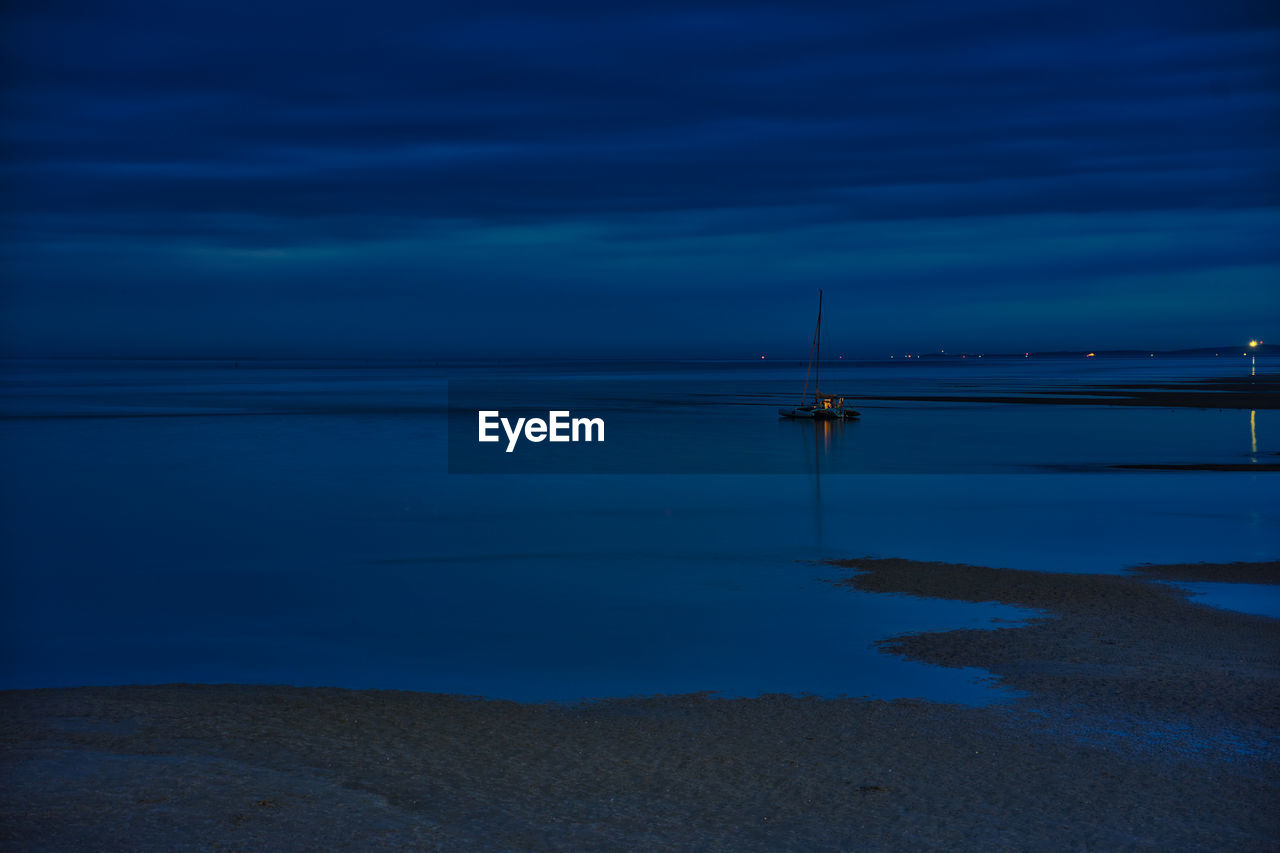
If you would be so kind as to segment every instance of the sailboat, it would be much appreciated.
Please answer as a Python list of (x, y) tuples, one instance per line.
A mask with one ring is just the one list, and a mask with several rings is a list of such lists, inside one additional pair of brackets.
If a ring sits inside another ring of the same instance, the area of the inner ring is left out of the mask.
[[(803, 419), (841, 420), (858, 418), (860, 413), (851, 409), (845, 409), (845, 397), (820, 393), (818, 383), (820, 372), (820, 351), (823, 291), (820, 289), (817, 321), (800, 405), (794, 408), (778, 408), (779, 415), (786, 418)], [(810, 371), (814, 376), (814, 394), (812, 403), (808, 402), (808, 387)]]

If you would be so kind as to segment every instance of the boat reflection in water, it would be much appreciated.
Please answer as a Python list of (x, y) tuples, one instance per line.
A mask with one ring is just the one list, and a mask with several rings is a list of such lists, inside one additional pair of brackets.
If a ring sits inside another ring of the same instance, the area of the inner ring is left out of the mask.
[(793, 420), (779, 420), (778, 425), (780, 432), (795, 436), (787, 440), (797, 442), (795, 451), (788, 453), (789, 471), (820, 477), (825, 474), (845, 474), (858, 473), (863, 463), (863, 458), (855, 441), (859, 421), (846, 419), (812, 419), (807, 421)]
[[(841, 463), (836, 456), (838, 442), (852, 436), (844, 436), (846, 425), (843, 420), (829, 419), (819, 419), (811, 422), (813, 436), (812, 459), (812, 469), (808, 472), (812, 475), (813, 493), (812, 509), (814, 529), (814, 542), (820, 549), (826, 546), (824, 527), (824, 512), (822, 490), (822, 477), (824, 470), (828, 473), (837, 473), (841, 471)], [(809, 455), (809, 435), (811, 431), (807, 424), (796, 427), (800, 433), (805, 455)]]

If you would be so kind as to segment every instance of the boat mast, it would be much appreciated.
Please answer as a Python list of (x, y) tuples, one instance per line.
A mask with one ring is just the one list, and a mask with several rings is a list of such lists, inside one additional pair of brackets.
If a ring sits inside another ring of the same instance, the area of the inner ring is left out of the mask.
[(818, 403), (818, 398), (820, 395), (820, 389), (819, 378), (821, 357), (820, 348), (823, 291), (819, 289), (819, 305), (815, 346), (815, 407)]
[[(805, 382), (803, 387), (800, 405), (802, 407), (806, 406), (808, 384), (810, 374), (814, 372), (815, 359), (820, 337), (821, 309), (821, 289), (820, 291), (820, 300), (818, 318), (815, 328), (815, 334), (811, 342), (811, 347), (806, 370)], [(815, 374), (815, 406), (817, 401), (817, 377)]]

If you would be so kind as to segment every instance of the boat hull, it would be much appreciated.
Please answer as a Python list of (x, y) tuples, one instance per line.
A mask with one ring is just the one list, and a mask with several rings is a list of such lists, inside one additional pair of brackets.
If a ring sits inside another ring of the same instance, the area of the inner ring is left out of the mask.
[(853, 420), (860, 418), (860, 413), (854, 410), (834, 409), (797, 408), (791, 409), (779, 408), (778, 412), (781, 417), (792, 419), (823, 420)]

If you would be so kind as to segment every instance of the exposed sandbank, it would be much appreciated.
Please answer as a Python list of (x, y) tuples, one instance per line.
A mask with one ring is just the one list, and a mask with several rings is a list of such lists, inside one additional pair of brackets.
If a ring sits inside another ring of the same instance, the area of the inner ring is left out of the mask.
[(984, 666), (1027, 696), (1011, 704), (978, 709), (921, 702), (771, 696), (726, 701), (701, 695), (608, 700), (575, 706), (531, 705), (429, 694), (278, 687), (185, 685), (19, 691), (0, 694), (4, 795), (0, 800), (0, 836), (6, 849), (717, 850), (1268, 850), (1277, 844), (1280, 621), (1195, 605), (1176, 589), (1144, 579), (1274, 578), (1277, 563), (1139, 568), (1143, 577), (1058, 575), (899, 560), (848, 560), (838, 564), (860, 572), (842, 583), (881, 592), (1012, 603), (1045, 611), (1029, 625), (915, 635), (885, 640), (884, 649), (937, 663)]
[(1119, 464), (1108, 466), (1114, 469), (1141, 470), (1190, 471), (1218, 471), (1253, 472), (1280, 471), (1280, 463), (1195, 463), (1191, 464)]
[(1142, 564), (1129, 568), (1131, 573), (1159, 580), (1176, 581), (1263, 584), (1280, 584), (1280, 561), (1264, 562), (1238, 562), (1213, 564), (1203, 563), (1168, 564), (1160, 565)]
[(1004, 684), (1032, 694), (1034, 701), (1061, 709), (1185, 724), (1231, 724), (1245, 729), (1280, 730), (1280, 620), (1195, 604), (1184, 591), (1145, 579), (1211, 580), (1226, 576), (1275, 577), (1279, 563), (1142, 565), (1141, 577), (1059, 574), (893, 559), (840, 560), (834, 564), (863, 571), (843, 582), (862, 590), (968, 601), (996, 601), (1045, 611), (1045, 618), (1015, 627), (914, 634), (880, 641), (882, 649), (921, 661), (948, 666), (980, 666), (998, 676)]
[(1270, 410), (1280, 408), (1280, 378), (1271, 375), (1237, 378), (1214, 378), (1172, 383), (1136, 383), (1083, 385), (1059, 388), (1034, 389), (1016, 393), (974, 394), (882, 395), (870, 396), (846, 395), (847, 400), (860, 402), (871, 401), (890, 401), (1064, 405), (1147, 406), (1177, 408), (1200, 408)]

